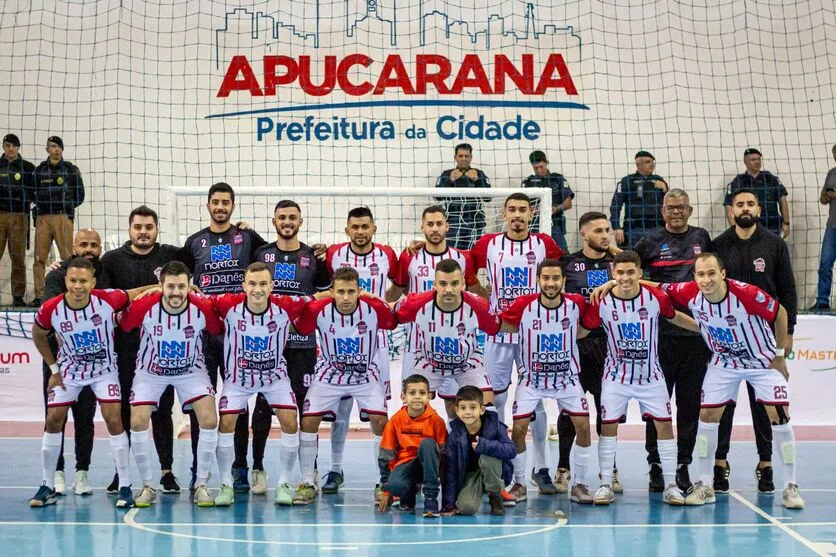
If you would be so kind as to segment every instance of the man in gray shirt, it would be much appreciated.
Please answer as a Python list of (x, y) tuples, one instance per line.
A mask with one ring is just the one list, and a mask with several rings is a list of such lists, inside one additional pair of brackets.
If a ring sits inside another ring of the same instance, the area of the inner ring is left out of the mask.
[[(809, 309), (814, 310), (831, 310), (830, 299), (832, 285), (833, 267), (836, 260), (836, 166), (828, 172), (819, 200), (824, 205), (829, 205), (829, 215), (826, 225), (822, 246), (820, 264), (818, 274), (818, 291), (816, 303)], [(832, 149), (832, 153), (836, 161), (836, 144)]]

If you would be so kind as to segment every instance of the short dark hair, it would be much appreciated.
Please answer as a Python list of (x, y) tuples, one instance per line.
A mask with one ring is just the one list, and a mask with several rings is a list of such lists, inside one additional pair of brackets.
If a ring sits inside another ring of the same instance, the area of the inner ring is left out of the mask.
[(139, 216), (148, 217), (152, 217), (155, 225), (158, 225), (158, 217), (157, 213), (146, 205), (140, 205), (131, 211), (129, 218), (129, 227), (132, 223), (134, 217)]
[(543, 151), (539, 150), (534, 150), (529, 156), (529, 160), (532, 165), (539, 163), (544, 162), (548, 163), (549, 162), (546, 155)]
[(452, 273), (458, 271), (462, 271), (460, 264), (456, 260), (450, 259), (441, 260), (436, 266), (435, 272)]
[(750, 155), (756, 154), (757, 155), (762, 157), (762, 153), (756, 148), (750, 148), (752, 147), (748, 148), (744, 151), (744, 158)]
[(456, 405), (463, 401), (471, 401), (476, 402), (480, 405), (484, 405), (484, 396), (482, 391), (478, 387), (471, 385), (467, 385), (462, 387), (457, 391), (455, 401)]
[(740, 188), (732, 193), (730, 199), (730, 203), (733, 204), (736, 197), (742, 194), (750, 194), (756, 198), (759, 201), (758, 195), (753, 189), (749, 188)]
[(183, 263), (179, 261), (171, 261), (162, 267), (159, 277), (160, 283), (162, 284), (167, 276), (174, 276), (185, 275), (190, 278), (190, 273), (188, 267)]
[(725, 265), (721, 257), (717, 253), (709, 252), (705, 252), (696, 257), (695, 262), (705, 259), (711, 258), (715, 259), (721, 271), (725, 271)]
[(232, 202), (234, 203), (235, 199), (235, 193), (232, 187), (227, 183), (223, 182), (219, 182), (212, 185), (209, 190), (208, 194), (207, 201), (210, 201), (212, 197), (215, 193), (228, 193), (230, 196)]
[(473, 149), (471, 145), (467, 143), (463, 143), (456, 145), (454, 150), (454, 154), (457, 154), (459, 150), (465, 150), (471, 153), (472, 154)]
[(429, 214), (438, 212), (443, 214), (446, 220), (447, 216), (445, 209), (439, 205), (431, 205), (424, 209), (422, 213), (422, 220)]
[(520, 192), (515, 192), (508, 196), (504, 202), (503, 207), (507, 207), (508, 203), (513, 200), (524, 201), (531, 205), (531, 198), (524, 193)]
[(374, 221), (374, 217), (370, 208), (366, 206), (360, 206), (352, 209), (348, 212), (347, 221), (353, 218), (362, 218), (367, 217)]
[(416, 384), (420, 383), (426, 385), (428, 390), (430, 386), (428, 380), (425, 376), (417, 374), (412, 374), (402, 381), (402, 392), (406, 392), (408, 385), (412, 384)]
[(560, 268), (564, 277), (566, 275), (564, 262), (560, 261), (561, 260), (547, 258), (537, 265), (536, 275), (538, 278), (541, 274), (541, 270), (545, 268), (551, 268), (555, 267)]
[(269, 273), (270, 269), (269, 266), (263, 262), (257, 261), (250, 264), (246, 269), (244, 274), (245, 278), (248, 273), (268, 271)]
[(274, 208), (274, 214), (277, 209), (287, 208), (296, 208), (301, 214), (301, 209), (299, 205), (294, 201), (285, 199), (286, 200), (281, 200), (276, 204)]
[(641, 259), (638, 253), (634, 251), (630, 250), (624, 250), (616, 255), (613, 259), (613, 266), (614, 266), (620, 263), (633, 263), (640, 269), (642, 268), (641, 263)]
[(641, 150), (636, 153), (634, 158), (637, 159), (643, 157), (648, 157), (655, 161), (655, 157), (648, 151), (644, 150)]
[(585, 225), (592, 221), (601, 219), (609, 221), (609, 217), (605, 214), (601, 212), (595, 211), (590, 211), (583, 214), (579, 219), (579, 229)]
[(86, 257), (80, 256), (74, 256), (68, 263), (66, 269), (68, 271), (73, 268), (88, 270), (95, 275), (95, 268), (93, 264)]
[(335, 282), (339, 280), (346, 281), (351, 281), (357, 283), (359, 286), (359, 274), (354, 268), (350, 267), (341, 267), (335, 271), (333, 277), (332, 282)]

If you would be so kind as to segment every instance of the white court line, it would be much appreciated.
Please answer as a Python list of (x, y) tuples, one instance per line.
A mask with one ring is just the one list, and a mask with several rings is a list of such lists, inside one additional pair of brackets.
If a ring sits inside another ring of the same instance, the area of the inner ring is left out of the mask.
[(816, 544), (796, 532), (783, 523), (779, 521), (774, 517), (733, 490), (728, 494), (746, 506), (751, 510), (783, 531), (812, 551), (821, 556), (828, 557), (828, 554), (821, 551)]
[[(815, 492), (822, 492), (827, 493), (836, 492), (836, 488), (809, 488), (805, 487), (800, 489), (802, 493)], [(25, 486), (0, 486), (0, 490), (6, 489), (9, 490), (37, 490), (37, 484)], [(370, 485), (369, 487), (340, 487), (340, 491), (350, 491), (354, 492), (365, 491), (373, 492), (374, 488)], [(625, 489), (625, 493), (648, 493), (647, 489)], [(739, 489), (734, 491), (745, 493), (755, 493), (755, 487), (748, 489)], [(167, 500), (170, 496), (173, 501), (178, 494), (163, 494), (163, 500)], [(92, 491), (104, 491), (106, 487), (94, 487)], [(68, 490), (68, 496), (72, 491)], [(184, 488), (181, 493), (185, 492)], [(372, 506), (370, 503), (368, 506)]]

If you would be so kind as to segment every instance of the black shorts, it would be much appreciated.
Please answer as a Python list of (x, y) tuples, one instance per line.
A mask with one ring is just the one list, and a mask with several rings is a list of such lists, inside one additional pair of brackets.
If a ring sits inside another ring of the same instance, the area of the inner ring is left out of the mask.
[(291, 386), (300, 412), (305, 400), (307, 392), (314, 378), (315, 367), (317, 359), (317, 351), (316, 347), (306, 348), (291, 348), (287, 347), (283, 354), (287, 364), (288, 376), (291, 382)]

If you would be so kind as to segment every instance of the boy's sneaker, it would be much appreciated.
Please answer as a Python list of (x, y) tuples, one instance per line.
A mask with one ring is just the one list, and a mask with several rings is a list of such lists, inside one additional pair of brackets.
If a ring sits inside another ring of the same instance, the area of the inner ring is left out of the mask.
[(511, 507), (516, 506), (516, 499), (509, 493), (507, 489), (503, 489), (500, 493), (500, 495), (503, 501), (503, 505), (507, 507)]
[(619, 494), (623, 493), (624, 489), (620, 481), (617, 468), (613, 468), (613, 473), (612, 478), (611, 489), (614, 493)]
[(648, 491), (651, 492), (665, 492), (665, 485), (661, 465), (658, 463), (651, 463), (650, 465)]
[(730, 465), (727, 460), (725, 466), (719, 466), (715, 465), (713, 468), (713, 491), (716, 493), (729, 493), (730, 489), (729, 479), (730, 473)]
[(595, 493), (593, 497), (593, 505), (609, 505), (615, 502), (615, 495), (613, 489), (608, 485), (601, 485)]
[(139, 494), (135, 499), (135, 506), (141, 508), (148, 508), (155, 502), (156, 498), (156, 491), (149, 486), (143, 486)]
[(106, 487), (106, 493), (112, 495), (119, 493), (119, 478), (118, 473), (114, 475), (111, 483)]
[(571, 473), (569, 469), (563, 468), (558, 468), (557, 473), (555, 477), (555, 486), (557, 490), (557, 493), (567, 493), (569, 490), (569, 483), (571, 479)]
[(770, 466), (761, 467), (757, 464), (755, 471), (755, 477), (758, 483), (758, 492), (764, 494), (772, 494), (775, 490), (773, 479), (773, 468)]
[(93, 491), (91, 486), (89, 482), (88, 471), (84, 470), (80, 470), (76, 472), (74, 490), (75, 494), (80, 496), (91, 495)]
[(33, 498), (29, 502), (30, 507), (43, 507), (49, 505), (56, 504), (57, 500), (55, 490), (48, 487), (44, 483), (38, 490)]
[(288, 506), (293, 505), (293, 494), (291, 489), (288, 483), (284, 483), (277, 486), (274, 500), (276, 504), (284, 506)]
[(675, 483), (670, 483), (665, 489), (663, 493), (662, 499), (664, 503), (674, 506), (681, 506), (685, 505), (685, 498), (683, 494)]
[(588, 486), (581, 484), (574, 484), (571, 488), (570, 497), (569, 495), (570, 501), (575, 502), (581, 504), (593, 504), (593, 498), (589, 491)]
[(135, 501), (130, 486), (123, 486), (125, 487), (120, 487), (118, 497), (116, 503), (116, 508), (131, 508), (135, 506)]
[(215, 501), (208, 489), (205, 485), (197, 485), (194, 492), (193, 501), (198, 507), (212, 507), (215, 505)]
[(291, 502), (295, 505), (305, 505), (313, 503), (315, 501), (317, 493), (316, 489), (313, 485), (304, 483), (298, 486)]
[(416, 496), (410, 497), (401, 497), (398, 502), (399, 509), (403, 512), (414, 512), (416, 505)]
[(502, 498), (501, 493), (488, 493), (488, 497), (490, 508), (490, 514), (496, 516), (504, 516), (505, 514), (504, 503)]
[(173, 473), (170, 471), (164, 474), (161, 478), (160, 483), (162, 487), (162, 493), (172, 494), (179, 493), (181, 488), (176, 478)]
[(234, 502), (234, 491), (232, 487), (225, 484), (221, 484), (218, 495), (214, 498), (214, 506), (231, 506)]
[(439, 504), (437, 498), (425, 498), (424, 505), (424, 509), (423, 516), (426, 518), (437, 518), (440, 516), (439, 509)]
[(252, 473), (252, 482), (253, 480), (251, 491), (254, 495), (263, 495), (267, 493), (268, 487), (267, 485), (268, 481), (268, 475), (262, 470), (256, 470), (254, 469)]
[(344, 483), (344, 475), (342, 471), (338, 472), (330, 471), (325, 477), (325, 482), (320, 489), (323, 494), (334, 494), (338, 493), (339, 489)]
[(233, 466), (232, 470), (233, 482), (233, 488), (235, 493), (246, 493), (250, 491), (250, 485), (248, 479), (248, 467), (238, 468)]
[(677, 485), (683, 493), (688, 493), (691, 489), (693, 484), (691, 483), (688, 467), (689, 466), (685, 464), (681, 464), (677, 466), (676, 475), (676, 481)]
[(64, 496), (66, 493), (66, 488), (65, 473), (62, 471), (56, 471), (54, 475), (54, 491), (57, 496)]
[(507, 493), (518, 503), (527, 500), (527, 487), (521, 483), (515, 482)]
[(543, 468), (535, 472), (532, 468), (531, 483), (533, 486), (537, 487), (540, 494), (549, 495), (557, 494), (559, 492), (551, 479), (548, 468)]
[(798, 485), (790, 482), (783, 491), (783, 507), (790, 509), (801, 509), (804, 507), (805, 503), (799, 492)]
[(705, 485), (702, 481), (698, 481), (693, 487), (686, 497), (685, 500), (685, 504), (689, 506), (698, 506), (715, 503), (716, 499), (713, 489), (709, 486)]

